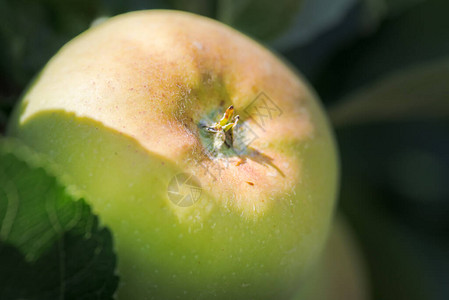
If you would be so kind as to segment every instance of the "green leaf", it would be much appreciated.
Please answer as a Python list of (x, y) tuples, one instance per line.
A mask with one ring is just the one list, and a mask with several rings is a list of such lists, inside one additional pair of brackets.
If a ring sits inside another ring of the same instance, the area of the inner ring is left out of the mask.
[(357, 0), (304, 0), (300, 10), (296, 14), (291, 26), (287, 31), (276, 39), (271, 43), (277, 50), (282, 51), (310, 43), (319, 36), (342, 22), (351, 8), (356, 4)]
[(112, 236), (108, 229), (99, 226), (98, 218), (92, 214), (89, 206), (82, 200), (74, 200), (62, 185), (42, 167), (46, 164), (45, 160), (12, 140), (2, 140), (0, 146), (0, 299), (111, 299), (119, 281), (115, 273), (116, 258), (113, 251)]
[(372, 85), (362, 89), (350, 95), (344, 99), (329, 111), (331, 119), (334, 125), (338, 127), (370, 122), (394, 121), (436, 118), (449, 118), (449, 59), (445, 59), (431, 64), (427, 64), (390, 75), (384, 79)]
[[(393, 14), (401, 13), (403, 11), (408, 9), (413, 6), (426, 1), (428, 0), (376, 0), (376, 1), (385, 3), (388, 9), (390, 15)], [(370, 1), (374, 1), (372, 0), (367, 0)]]
[(449, 150), (449, 122), (445, 120), (432, 121), (388, 122), (342, 128), (337, 132), (343, 169), (341, 184), (340, 208), (346, 213), (358, 234), (358, 241), (363, 245), (365, 261), (368, 263), (370, 272), (371, 299), (395, 300), (400, 299), (439, 299), (434, 295), (447, 295), (447, 272), (449, 264), (449, 237), (447, 233), (449, 222), (449, 189), (447, 183), (449, 176), (448, 154)]
[(52, 0), (42, 1), (34, 1), (18, 0), (16, 1), (0, 1), (0, 42), (0, 75), (8, 80), (10, 85), (23, 87), (63, 44), (87, 28), (93, 20), (99, 13), (100, 5), (98, 0), (91, 1), (85, 0), (76, 2), (70, 1), (56, 1)]
[(6, 115), (1, 109), (0, 112), (0, 137), (1, 135), (4, 131), (6, 127), (7, 119)]
[[(382, 18), (396, 16), (406, 11), (414, 6), (426, 1), (428, 0), (360, 0), (364, 5), (366, 10), (367, 16)], [(366, 20), (362, 20), (363, 22)]]
[(286, 30), (291, 24), (303, 1), (301, 0), (279, 0), (276, 2), (269, 0), (219, 0), (217, 4), (217, 13), (216, 18), (221, 21), (256, 38), (267, 41), (274, 39)]
[(363, 5), (360, 18), (361, 26), (361, 33), (364, 35), (377, 31), (382, 22), (386, 19), (389, 19), (400, 16), (400, 14), (427, 0), (359, 0)]
[[(370, 272), (369, 276), (371, 292), (372, 292), (370, 299), (394, 300), (399, 299), (417, 300), (428, 299), (438, 299), (432, 297), (435, 291), (431, 283), (430, 275), (423, 257), (427, 257), (420, 248), (420, 244), (426, 243), (426, 239), (402, 224), (376, 201), (385, 197), (382, 193), (371, 187), (369, 181), (360, 179), (364, 175), (358, 174), (360, 178), (343, 178), (343, 183), (341, 209), (351, 223), (363, 252), (363, 256)], [(390, 202), (395, 200), (389, 198)]]
[(166, 0), (173, 8), (198, 14), (212, 18), (214, 18), (216, 13), (217, 0)]
[(313, 84), (327, 102), (337, 100), (355, 89), (363, 87), (373, 81), (381, 78), (387, 74), (421, 63), (429, 62), (446, 57), (449, 52), (449, 41), (448, 36), (449, 20), (447, 16), (449, 9), (449, 1), (443, 0), (429, 0), (415, 4), (399, 14), (387, 19), (374, 34), (362, 37), (355, 43), (344, 49), (334, 56), (321, 75)]

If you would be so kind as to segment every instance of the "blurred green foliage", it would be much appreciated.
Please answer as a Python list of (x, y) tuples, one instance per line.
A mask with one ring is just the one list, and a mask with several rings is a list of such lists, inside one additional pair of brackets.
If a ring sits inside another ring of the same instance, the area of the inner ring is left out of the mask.
[(373, 299), (424, 299), (437, 300), (449, 299), (449, 189), (449, 89), (449, 0), (281, 0), (277, 1), (237, 0), (95, 0), (67, 1), (45, 0), (0, 0), (0, 126), (3, 127), (12, 107), (28, 83), (63, 44), (87, 28), (98, 17), (111, 16), (131, 10), (157, 8), (179, 9), (197, 13), (225, 22), (261, 41), (279, 53), (306, 75), (329, 109), (341, 149), (342, 169), (341, 209), (349, 218), (357, 234), (367, 262), (372, 283)]
[(447, 56), (449, 52), (449, 19), (447, 15), (449, 11), (449, 2), (445, 0), (428, 0), (417, 3), (394, 17), (388, 17), (378, 29), (370, 35), (362, 36), (359, 40), (353, 41), (351, 45), (342, 51), (335, 53), (326, 68), (317, 79), (317, 87), (325, 98), (338, 99), (353, 90), (390, 73), (412, 65), (427, 62)]
[(273, 0), (176, 0), (168, 0), (174, 8), (207, 16), (218, 20), (240, 30), (257, 39), (267, 41), (272, 40), (291, 25), (293, 19), (297, 13), (303, 0), (278, 0), (274, 6)]
[(437, 119), (449, 119), (449, 103), (448, 99), (449, 91), (449, 59), (438, 59), (429, 63), (406, 68), (399, 72), (395, 72), (384, 77), (380, 80), (370, 84), (343, 97), (335, 107), (331, 107), (329, 111), (333, 124), (339, 128), (346, 125), (354, 126), (361, 123), (393, 121)]
[(56, 179), (42, 168), (43, 163), (43, 159), (13, 140), (4, 139), (0, 140), (0, 221), (0, 283), (0, 299), (112, 299), (118, 284), (118, 278), (115, 274), (115, 266), (116, 260), (112, 245), (112, 235), (108, 229), (100, 227), (98, 219), (91, 211), (89, 206), (81, 199), (73, 199)]

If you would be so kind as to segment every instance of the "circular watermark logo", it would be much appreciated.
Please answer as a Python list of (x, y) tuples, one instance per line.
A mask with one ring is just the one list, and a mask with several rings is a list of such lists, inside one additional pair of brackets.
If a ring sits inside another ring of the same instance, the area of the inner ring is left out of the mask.
[(201, 195), (202, 189), (198, 179), (191, 174), (186, 173), (182, 173), (173, 177), (170, 182), (167, 189), (168, 197), (171, 201), (174, 204), (181, 207), (186, 207), (191, 206), (196, 203), (199, 199)]

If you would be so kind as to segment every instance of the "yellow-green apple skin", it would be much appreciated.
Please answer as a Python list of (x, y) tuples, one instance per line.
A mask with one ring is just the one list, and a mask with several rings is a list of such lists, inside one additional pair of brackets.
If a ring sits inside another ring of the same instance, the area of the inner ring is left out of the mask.
[[(88, 30), (64, 46), (48, 63), (23, 97), (11, 121), (8, 133), (57, 163), (62, 171), (61, 178), (71, 191), (83, 196), (113, 234), (118, 262), (117, 272), (120, 277), (117, 299), (290, 299), (300, 287), (324, 246), (332, 218), (338, 182), (338, 167), (335, 146), (331, 131), (315, 94), (303, 80), (271, 52), (249, 38), (218, 22), (188, 13), (169, 11), (140, 11), (117, 16)], [(240, 128), (250, 128), (249, 132), (237, 131), (248, 145), (239, 155), (211, 153), (201, 132), (210, 117), (216, 121), (230, 104), (240, 116)], [(167, 188), (171, 180), (179, 173), (192, 174), (201, 186), (201, 195), (193, 205), (182, 207), (171, 202)]]

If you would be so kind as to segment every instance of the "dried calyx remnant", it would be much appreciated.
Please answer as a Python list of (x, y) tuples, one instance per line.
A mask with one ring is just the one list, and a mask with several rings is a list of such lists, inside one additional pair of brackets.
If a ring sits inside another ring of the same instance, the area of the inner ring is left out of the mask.
[(214, 134), (213, 150), (217, 150), (221, 149), (223, 145), (231, 149), (233, 148), (234, 138), (234, 130), (239, 120), (239, 115), (233, 116), (234, 112), (234, 108), (232, 105), (228, 107), (220, 120), (212, 125), (208, 126), (203, 126), (206, 131), (210, 133)]

